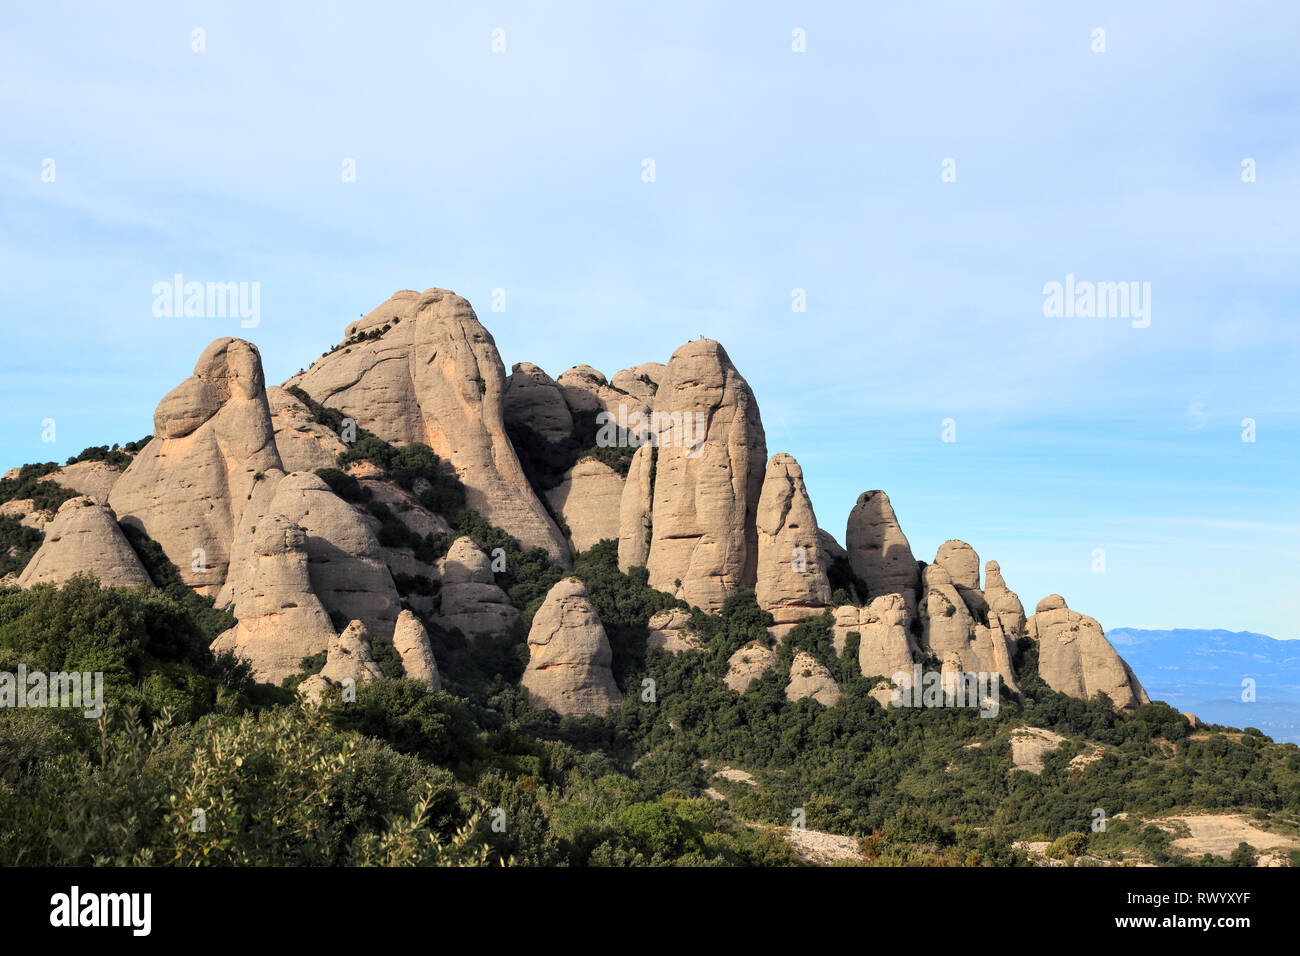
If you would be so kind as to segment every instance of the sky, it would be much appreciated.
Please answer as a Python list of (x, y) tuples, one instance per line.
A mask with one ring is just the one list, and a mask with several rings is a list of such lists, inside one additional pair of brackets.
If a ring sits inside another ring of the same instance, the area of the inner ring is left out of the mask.
[[(581, 362), (606, 372), (660, 360), (700, 334), (721, 341), (759, 399), (769, 451), (800, 460), (820, 523), (842, 542), (847, 515), (861, 491), (886, 489), (919, 560), (956, 537), (995, 561), (1028, 608), (1053, 591), (1106, 626), (1225, 628), (1300, 639), (1300, 408), (1300, 243), (1300, 5), (1288, 2), (1012, 3), (263, 3), (7, 3), (0, 11), (0, 429), (0, 466), (67, 458), (85, 447), (148, 435), (154, 408), (215, 337), (238, 335), (259, 345), (269, 382), (281, 382), (342, 338), (343, 327), (400, 289), (450, 288), (473, 302), (507, 364), (531, 360), (555, 376)], [(179, 274), (192, 281), (258, 283), (260, 318), (156, 316), (154, 286)], [(1050, 314), (1045, 287), (1071, 282), (1139, 283), (1149, 316)]]

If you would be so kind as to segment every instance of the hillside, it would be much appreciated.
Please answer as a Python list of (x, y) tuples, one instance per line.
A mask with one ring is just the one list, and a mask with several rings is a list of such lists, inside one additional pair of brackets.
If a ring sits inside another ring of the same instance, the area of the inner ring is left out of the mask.
[(1204, 862), (1300, 860), (1300, 749), (1249, 731), (1197, 726), (1149, 693), (1113, 645), (1148, 647), (1134, 631), (1121, 643), (1053, 593), (1027, 611), (994, 562), (956, 538), (918, 561), (884, 490), (860, 494), (841, 541), (818, 524), (797, 460), (768, 450), (757, 399), (720, 344), (703, 338), (610, 378), (584, 365), (553, 378), (527, 362), (506, 373), (491, 336), (461, 296), (436, 289), (397, 292), (283, 387), (267, 386), (255, 344), (219, 338), (156, 408), (151, 438), (11, 471), (0, 483), (0, 519), (8, 560), (0, 594), (0, 671), (102, 673), (107, 714), (97, 723), (45, 704), (0, 712), (0, 815), (15, 822), (0, 840), (0, 860), (11, 863), (770, 864), (809, 862), (978, 865), (1199, 860), (1185, 819), (1213, 809), (1248, 846)]

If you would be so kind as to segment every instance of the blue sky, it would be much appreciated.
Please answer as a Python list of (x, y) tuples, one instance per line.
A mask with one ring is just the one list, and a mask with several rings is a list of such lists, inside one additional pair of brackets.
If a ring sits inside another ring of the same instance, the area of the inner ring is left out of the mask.
[[(1223, 627), (1300, 638), (1299, 328), (1300, 106), (1300, 6), (1290, 3), (721, 4), (655, 3), (620, 11), (605, 3), (290, 4), (231, 3), (7, 4), (0, 13), (0, 269), (6, 347), (0, 357), (1, 465), (65, 458), (86, 446), (146, 435), (154, 407), (214, 337), (241, 334), (260, 345), (270, 381), (281, 381), (341, 338), (343, 326), (402, 288), (450, 287), (472, 300), (508, 363), (531, 360), (555, 375), (582, 361), (613, 375), (703, 334), (722, 341), (759, 398), (770, 450), (800, 459), (820, 522), (838, 536), (860, 491), (885, 488), (920, 559), (954, 536), (995, 560), (1029, 607), (1054, 590), (1108, 627)], [(241, 330), (238, 319), (154, 317), (152, 286), (178, 272), (193, 280), (260, 282), (261, 326)], [(1069, 274), (1082, 280), (1151, 282), (1151, 326), (1137, 329), (1125, 318), (1045, 318), (1042, 287)], [(792, 289), (806, 289), (807, 312), (791, 312)], [(1257, 442), (1241, 441), (1243, 418), (1256, 420)], [(343, 159), (356, 160), (356, 183), (341, 182)], [(1242, 159), (1255, 159), (1258, 180), (1242, 182)], [(495, 288), (506, 290), (506, 312), (489, 309)], [(944, 159), (956, 160), (956, 182), (940, 180)], [(945, 418), (956, 421), (956, 442), (940, 441)], [(41, 442), (45, 418), (56, 420), (56, 442)], [(791, 51), (794, 29), (806, 31), (806, 53)], [(656, 182), (641, 181), (644, 158), (655, 159)], [(1094, 29), (1105, 30), (1105, 53), (1092, 52)], [(55, 182), (41, 181), (44, 159), (55, 160)], [(205, 30), (206, 51), (193, 52), (193, 30)]]

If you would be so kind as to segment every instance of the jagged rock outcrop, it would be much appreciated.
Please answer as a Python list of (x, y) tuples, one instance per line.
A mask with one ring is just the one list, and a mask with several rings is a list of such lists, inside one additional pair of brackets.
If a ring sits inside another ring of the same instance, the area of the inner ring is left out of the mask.
[(648, 409), (653, 407), (655, 396), (668, 368), (663, 364), (656, 362), (648, 362), (637, 366), (617, 372), (610, 381), (610, 385), (615, 389), (629, 394), (640, 400)]
[(241, 339), (223, 338), (212, 342), (200, 356), (192, 376), (163, 398), (154, 413), (155, 438), (142, 449), (110, 490), (109, 503), (123, 523), (141, 528), (160, 545), (187, 584), (210, 596), (225, 582), (234, 534), (257, 481), (282, 471), (270, 417), (260, 356), (255, 346)]
[(518, 612), (509, 602), (508, 596), (496, 583), (490, 560), (469, 537), (463, 536), (455, 541), (444, 558), (439, 561), (439, 571), (442, 582), (440, 611), (435, 620), (440, 626), (459, 629), (470, 640), (483, 635), (505, 633), (519, 618)]
[(606, 539), (619, 540), (621, 504), (624, 490), (624, 478), (612, 468), (595, 458), (583, 458), (565, 473), (559, 485), (545, 493), (552, 508), (563, 520), (568, 527), (574, 553), (585, 552), (600, 541)]
[(657, 612), (648, 621), (647, 648), (660, 648), (673, 654), (688, 650), (700, 650), (701, 646), (697, 639), (688, 629), (690, 614), (687, 610), (680, 608), (671, 608)]
[(565, 401), (573, 413), (609, 412), (615, 421), (629, 421), (634, 414), (646, 415), (650, 410), (650, 405), (637, 396), (611, 386), (603, 374), (589, 365), (578, 365), (560, 375), (557, 382)]
[(262, 519), (279, 514), (304, 530), (311, 588), (333, 620), (360, 620), (376, 638), (390, 638), (400, 609), (400, 601), (382, 549), (369, 526), (351, 505), (334, 495), (327, 484), (314, 473), (297, 473), (286, 476), (269, 476), (258, 482), (249, 501), (232, 549), (232, 575), (217, 597), (217, 607), (229, 606), (241, 584), (240, 558), (246, 556)]
[(756, 516), (766, 464), (766, 443), (757, 403), (750, 389), (719, 343), (703, 338), (680, 347), (673, 354), (656, 397), (655, 414), (659, 417), (652, 513), (652, 541), (647, 563), (651, 586), (671, 593), (705, 610), (716, 611), (736, 588), (754, 586), (757, 566)]
[(830, 603), (831, 593), (825, 562), (818, 540), (815, 514), (797, 461), (789, 454), (777, 454), (768, 462), (756, 515), (757, 546), (756, 595), (760, 607), (772, 613), (776, 626), (790, 625), (823, 611)]
[(880, 676), (890, 680), (899, 672), (911, 672), (915, 649), (908, 629), (906, 608), (901, 594), (892, 593), (876, 597), (867, 607), (861, 609), (857, 630), (860, 636), (858, 658), (861, 672), (865, 677)]
[(790, 671), (790, 680), (785, 690), (786, 699), (793, 702), (810, 696), (826, 707), (834, 707), (842, 695), (843, 690), (828, 669), (808, 653), (799, 651), (794, 657)]
[(756, 642), (749, 642), (732, 654), (728, 661), (728, 666), (724, 681), (727, 687), (742, 694), (748, 689), (752, 682), (777, 666), (778, 659), (774, 650)]
[(314, 421), (309, 408), (282, 387), (270, 386), (266, 391), (276, 446), (285, 472), (309, 472), (319, 469), (336, 467), (337, 457), (348, 448), (334, 430)]
[(1039, 675), (1052, 689), (1078, 698), (1089, 699), (1098, 693), (1105, 693), (1118, 709), (1133, 710), (1150, 700), (1133, 672), (1105, 637), (1100, 624), (1094, 619), (1070, 610), (1061, 595), (1053, 594), (1041, 600), (1026, 625), (1027, 634), (1039, 644)]
[(55, 483), (80, 495), (88, 497), (100, 504), (106, 504), (113, 486), (122, 475), (121, 470), (103, 461), (86, 460), (67, 465), (41, 479)]
[(622, 703), (622, 696), (612, 675), (612, 652), (605, 632), (582, 582), (575, 578), (564, 578), (553, 586), (535, 616), (528, 637), (530, 656), (522, 681), (532, 704), (540, 708), (548, 707), (566, 715), (602, 714)]
[(860, 596), (865, 600), (889, 593), (901, 593), (910, 616), (915, 611), (919, 587), (919, 570), (908, 541), (902, 531), (886, 493), (878, 489), (861, 494), (851, 512), (847, 524), (845, 545), (853, 573), (867, 585), (870, 594)]
[(625, 573), (633, 566), (646, 566), (649, 554), (652, 523), (652, 474), (654, 467), (655, 447), (647, 443), (638, 447), (632, 458), (624, 485), (619, 508), (619, 570)]
[(1026, 627), (1027, 621), (1023, 606), (1018, 596), (1007, 587), (1001, 574), (998, 562), (990, 561), (985, 564), (985, 586), (983, 594), (989, 609), (990, 623), (995, 617), (1000, 624), (1008, 640), (1014, 642), (1027, 635)]
[(431, 289), (420, 294), (404, 290), (347, 329), (348, 341), (293, 378), (316, 402), (338, 409), (383, 439), (393, 443), (423, 442), (452, 464), (466, 488), (468, 506), (518, 539), (526, 547), (539, 546), (564, 565), (570, 560), (568, 546), (527, 481), (504, 427), (505, 372), (494, 341), (466, 300), (447, 290)]
[(936, 564), (926, 566), (924, 573), (924, 593), (919, 607), (923, 648), (942, 661), (952, 655), (965, 673), (999, 673), (1002, 683), (1015, 692), (1019, 691), (1012, 661), (1012, 650), (1000, 625), (994, 617), (988, 625), (976, 620), (945, 570)]
[(572, 415), (559, 386), (543, 369), (530, 363), (522, 362), (514, 365), (508, 380), (503, 407), (504, 420), (507, 425), (530, 431), (553, 443), (561, 443), (572, 437), (574, 426)]
[(328, 646), (325, 664), (319, 675), (337, 686), (350, 679), (357, 684), (383, 679), (384, 675), (378, 664), (373, 660), (371, 638), (363, 622), (356, 620), (350, 622), (344, 631), (332, 639)]
[(232, 569), (231, 599), (238, 624), (220, 635), (211, 645), (215, 654), (229, 650), (250, 663), (256, 680), (275, 684), (301, 671), (303, 659), (327, 650), (337, 634), (324, 607), (312, 589), (308, 565), (307, 533), (282, 514), (273, 514), (260, 520), (251, 534), (249, 546)]
[(422, 622), (410, 610), (404, 609), (398, 617), (393, 636), (393, 646), (401, 659), (406, 678), (426, 683), (434, 693), (442, 689), (442, 683), (427, 631)]
[(119, 527), (111, 509), (87, 496), (78, 496), (64, 502), (44, 530), (44, 540), (16, 580), (24, 588), (43, 583), (62, 585), (77, 573), (87, 573), (97, 578), (102, 585), (131, 587), (151, 583), (148, 574)]
[(978, 618), (982, 618), (987, 606), (984, 594), (979, 589), (979, 557), (971, 545), (960, 540), (952, 539), (943, 543), (938, 550), (934, 563), (944, 569), (949, 575), (954, 586), (972, 614)]

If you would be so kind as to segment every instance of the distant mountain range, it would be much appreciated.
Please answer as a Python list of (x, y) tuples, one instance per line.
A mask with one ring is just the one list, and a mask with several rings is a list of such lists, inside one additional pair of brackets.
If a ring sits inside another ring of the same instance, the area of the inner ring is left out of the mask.
[[(1182, 711), (1193, 713), (1202, 721), (1239, 727), (1255, 727), (1276, 740), (1300, 743), (1300, 640), (1282, 641), (1262, 634), (1214, 629), (1147, 630), (1121, 627), (1108, 630), (1108, 638), (1137, 674), (1152, 700), (1161, 699)], [(1243, 681), (1249, 677), (1255, 681), (1255, 701), (1242, 701)]]

